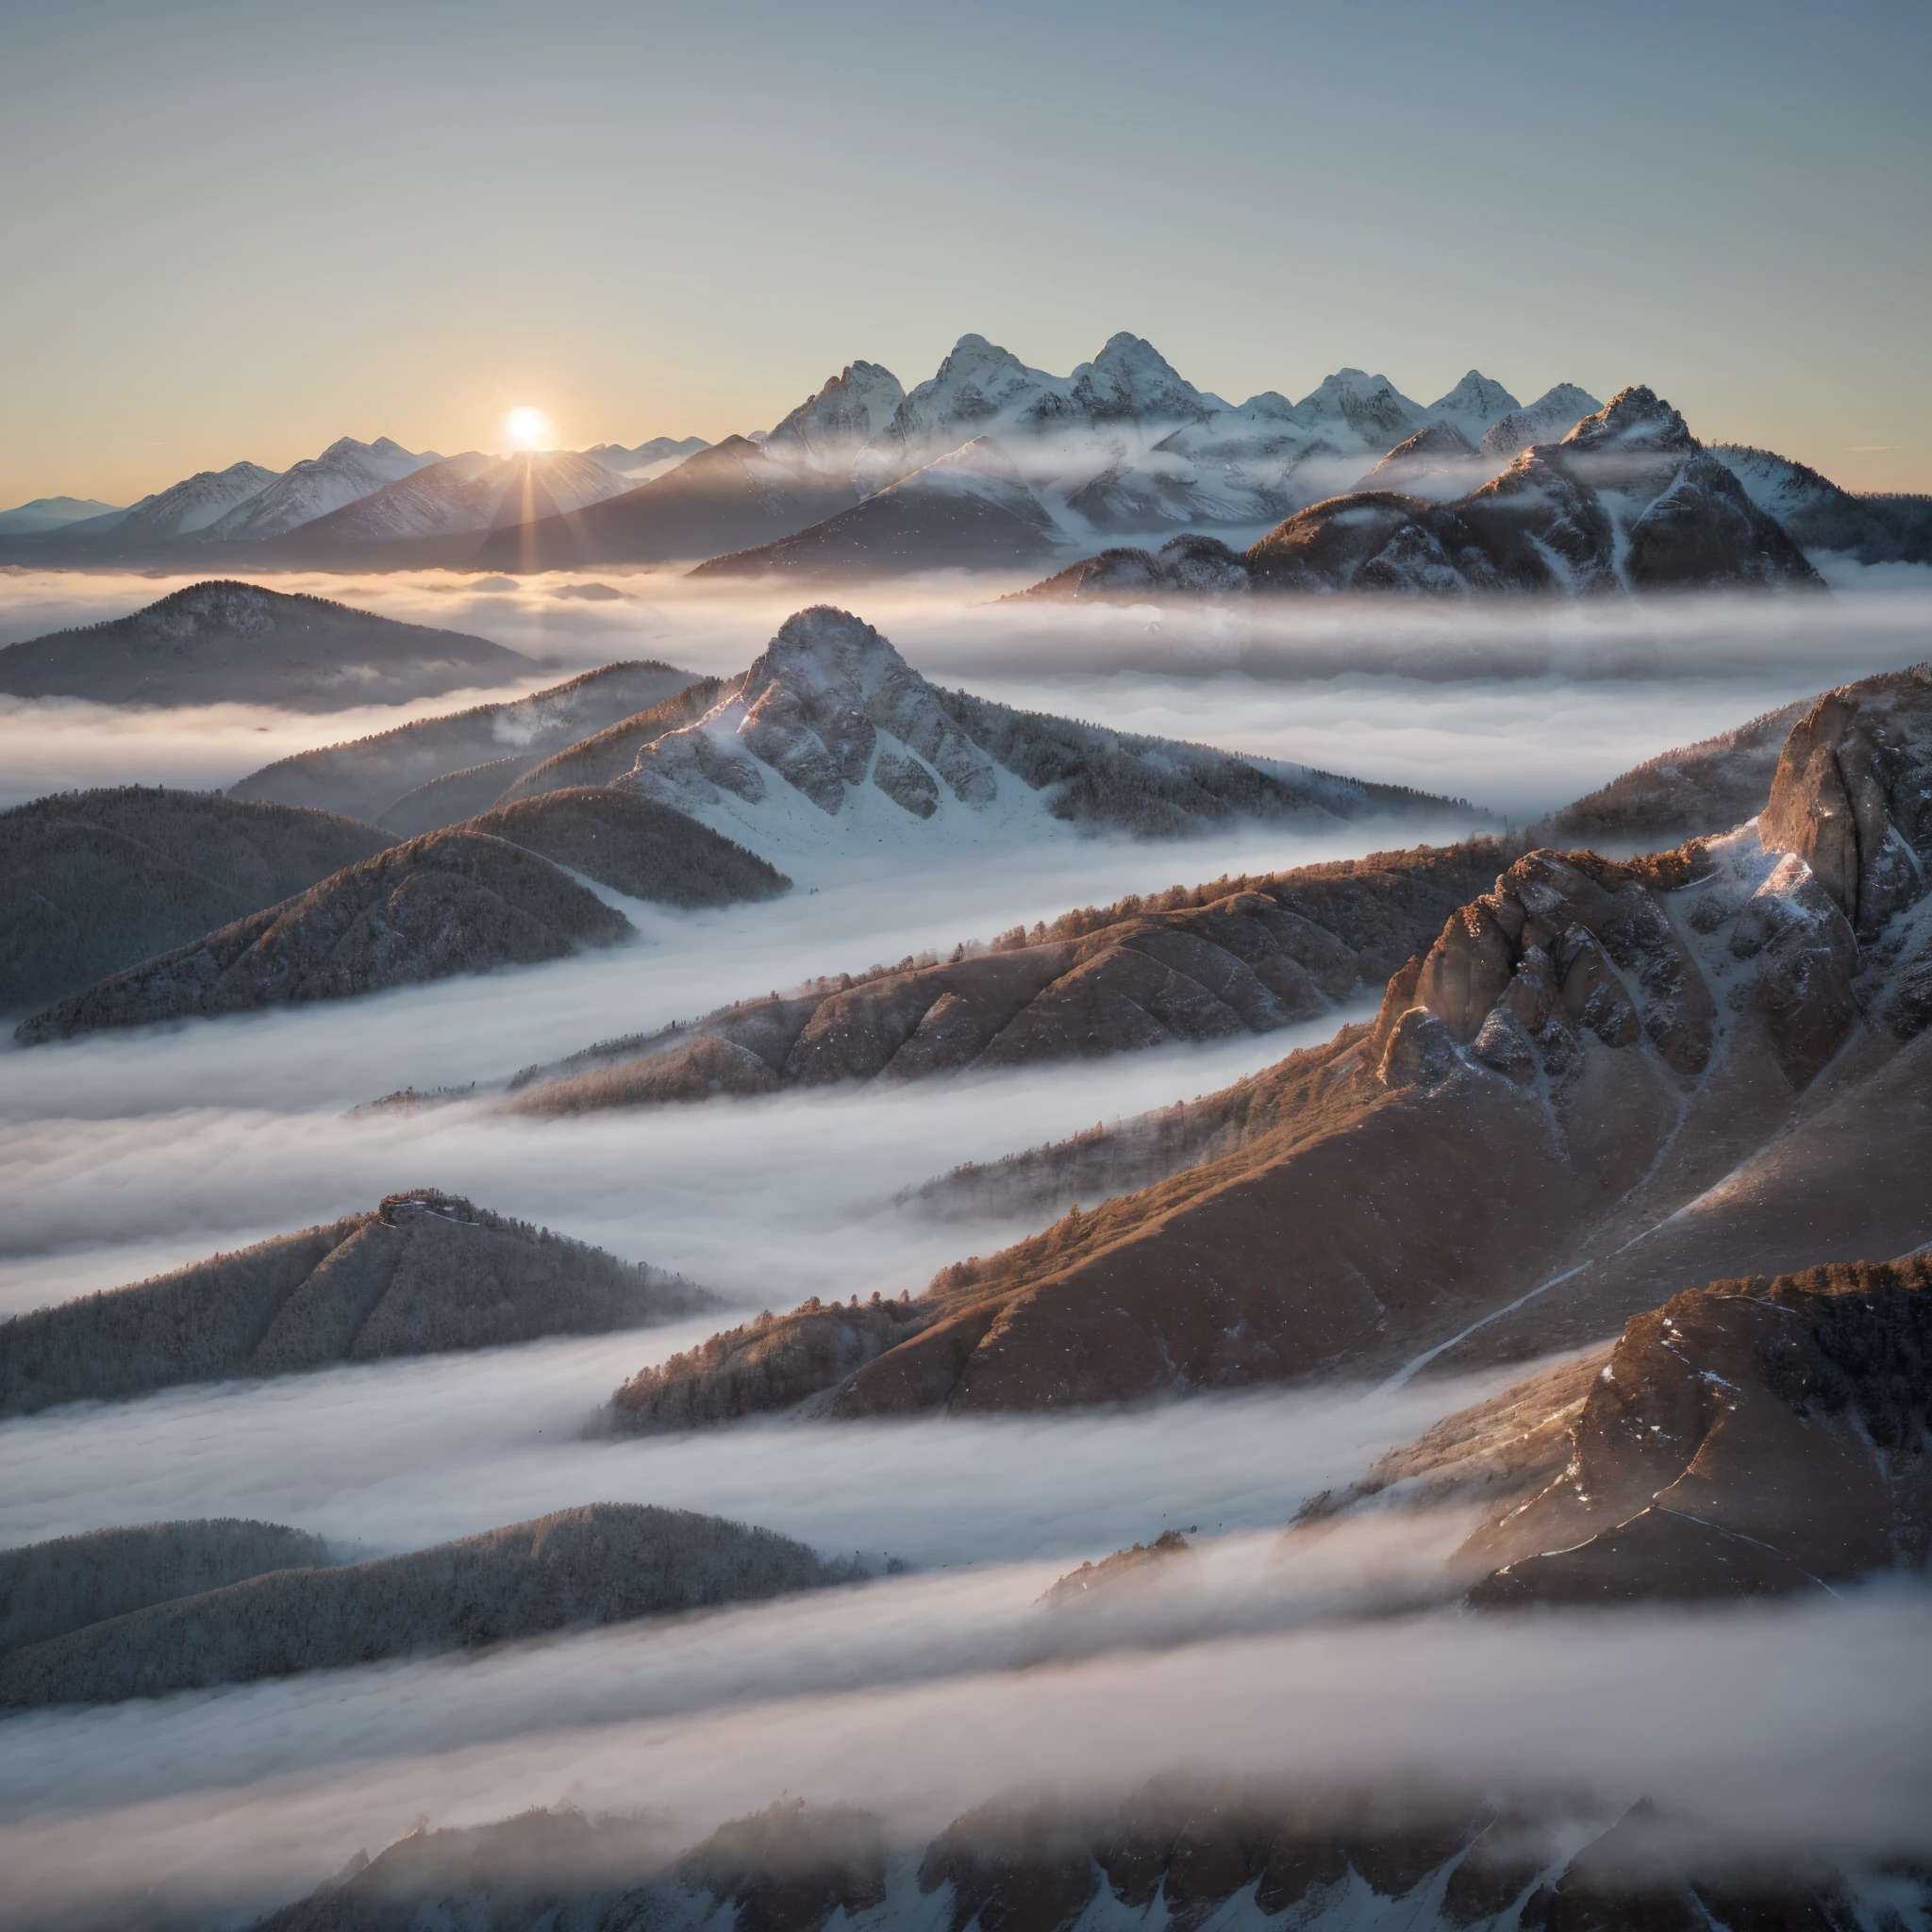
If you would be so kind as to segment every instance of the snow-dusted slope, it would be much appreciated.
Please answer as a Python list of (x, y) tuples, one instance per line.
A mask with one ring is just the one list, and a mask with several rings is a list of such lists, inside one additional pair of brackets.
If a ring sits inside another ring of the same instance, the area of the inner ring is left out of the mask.
[(141, 501), (112, 520), (98, 519), (68, 526), (60, 535), (66, 541), (89, 541), (97, 525), (103, 527), (117, 550), (138, 550), (164, 545), (181, 538), (202, 536), (225, 516), (257, 498), (277, 480), (277, 473), (249, 462), (239, 462), (221, 472), (201, 472)]
[(581, 453), (625, 479), (627, 488), (634, 488), (661, 474), (684, 458), (710, 446), (705, 439), (694, 437), (680, 438), (658, 437), (628, 449), (617, 443), (598, 444)]
[(1356, 491), (1388, 491), (1444, 501), (1465, 494), (1492, 474), (1493, 466), (1479, 458), (1469, 437), (1452, 421), (1440, 417), (1389, 452), (1353, 486)]
[(1448, 802), (1159, 739), (1131, 736), (1002, 706), (930, 684), (874, 628), (845, 611), (820, 605), (793, 615), (725, 699), (698, 722), (647, 743), (625, 782), (791, 870), (810, 858), (912, 857), (1098, 831), (1174, 838), (1240, 819), (1317, 824)]
[(1515, 408), (1492, 424), (1479, 441), (1482, 454), (1501, 460), (1537, 443), (1557, 440), (1581, 419), (1596, 413), (1604, 405), (1575, 385), (1558, 384), (1529, 405)]
[(712, 559), (692, 575), (793, 575), (819, 581), (940, 569), (1005, 568), (1044, 558), (1062, 541), (1060, 529), (995, 438), (981, 437), (861, 502), (786, 540)]
[(253, 499), (245, 502), (208, 526), (205, 533), (209, 541), (256, 541), (280, 536), (442, 459), (434, 452), (412, 454), (386, 437), (367, 444), (343, 437), (316, 458), (298, 462)]
[(820, 391), (788, 414), (763, 440), (767, 454), (783, 460), (799, 460), (849, 475), (856, 457), (867, 442), (887, 429), (906, 394), (895, 375), (879, 364), (858, 360), (825, 382)]
[(1423, 411), (1424, 424), (1445, 423), (1454, 426), (1474, 447), (1498, 420), (1520, 407), (1515, 397), (1500, 385), (1473, 368), (1445, 394)]

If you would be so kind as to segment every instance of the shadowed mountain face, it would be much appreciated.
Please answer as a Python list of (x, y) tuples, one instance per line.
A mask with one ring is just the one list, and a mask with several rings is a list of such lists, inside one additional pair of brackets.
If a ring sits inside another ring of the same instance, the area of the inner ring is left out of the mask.
[(1450, 428), (1394, 451), (1358, 491), (1302, 508), (1240, 557), (1246, 577), (1199, 585), (1146, 552), (1110, 552), (1073, 566), (1035, 587), (1032, 596), (1081, 599), (1159, 592), (1375, 591), (1435, 593), (1510, 591), (1569, 594), (1721, 587), (1817, 588), (1821, 580), (1780, 524), (1758, 508), (1730, 468), (1693, 439), (1680, 415), (1647, 389), (1631, 389), (1573, 427), (1560, 442), (1530, 446), (1489, 483), (1441, 504), (1406, 491), (1451, 473), (1440, 449)]
[[(892, 1336), (858, 1336), (825, 1388), (833, 1415), (1054, 1407), (1327, 1374), (1472, 1366), (1585, 1343), (1655, 1301), (1658, 1285), (1807, 1266), (1858, 1248), (1897, 1255), (1932, 1239), (1932, 897), (1907, 895), (1932, 853), (1932, 676), (1913, 672), (1848, 688), (1823, 700), (1790, 735), (1762, 823), (1771, 849), (1748, 829), (1631, 865), (1540, 850), (1519, 859), (1390, 981), (1380, 1017), (1236, 1088), (1222, 1102), (1241, 1137), (1231, 1151), (1204, 1120), (1179, 1151), (1215, 1157), (991, 1257), (945, 1270)], [(738, 1357), (784, 1352), (789, 1324), (824, 1325), (824, 1310), (808, 1310), (641, 1374), (618, 1394), (619, 1416), (636, 1425), (717, 1411), (706, 1390), (738, 1375)]]
[(46, 798), (0, 814), (0, 1010), (28, 1010), (307, 889), (395, 842), (390, 834), (332, 813), (131, 786)]
[(691, 574), (697, 577), (783, 575), (822, 582), (935, 570), (1020, 568), (1050, 554), (1061, 539), (1058, 527), (998, 443), (985, 436), (795, 536), (710, 559)]
[(0, 691), (25, 697), (68, 696), (104, 704), (167, 706), (240, 702), (270, 704), (299, 711), (324, 711), (413, 699), (457, 689), (506, 683), (536, 669), (529, 659), (480, 638), (387, 619), (315, 597), (279, 593), (243, 583), (209, 581), (184, 589), (128, 617), (25, 641), (0, 650)]
[[(924, 1843), (903, 1848), (879, 1817), (847, 1806), (815, 1807), (794, 1798), (729, 1823), (681, 1856), (647, 1821), (535, 1810), (485, 1828), (421, 1830), (261, 1924), (258, 1932), (411, 1932), (422, 1924), (487, 1924), (494, 1932), (601, 1932), (731, 1923), (744, 1932), (823, 1932), (836, 1923), (937, 1932), (1067, 1932), (1077, 1924), (1188, 1932), (1206, 1925), (1447, 1927), (1458, 1932), (1707, 1932), (1713, 1924), (1781, 1932), (1846, 1932), (1864, 1923), (1854, 1907), (1856, 1879), (1835, 1869), (1799, 1871), (1715, 1843), (1643, 1804), (1624, 1813), (1584, 1793), (1474, 1794), (1439, 1781), (1398, 1792), (1282, 1789), (1192, 1770), (1160, 1778), (1116, 1802), (1083, 1806), (1030, 1791), (997, 1798), (962, 1815)], [(1924, 1880), (1879, 1881), (1874, 1897), (1924, 1895)]]
[(21, 1024), (15, 1037), (30, 1044), (95, 1030), (348, 996), (508, 964), (528, 964), (568, 957), (585, 945), (610, 945), (633, 931), (628, 922), (545, 858), (499, 839), (458, 829), (426, 834), (345, 868), (306, 891), (98, 983)]
[(339, 1567), (284, 1569), (114, 1616), (0, 1657), (0, 1707), (106, 1702), (368, 1662), (383, 1657), (458, 1649), (564, 1628), (657, 1615), (851, 1582), (857, 1574), (773, 1532), (694, 1513), (633, 1505), (593, 1504), (413, 1553)]
[(582, 787), (541, 792), (498, 808), (467, 822), (462, 829), (508, 841), (632, 897), (691, 908), (772, 899), (789, 890), (790, 881), (764, 861), (683, 814), (631, 791), (609, 787)]
[(325, 1564), (331, 1559), (323, 1540), (277, 1524), (225, 1519), (169, 1523), (94, 1531), (0, 1552), (0, 1654), (39, 1643), (151, 1605), (216, 1589), (274, 1570)]
[[(452, 774), (487, 766), (505, 772), (501, 785), (440, 824), (452, 824), (488, 807), (523, 773), (575, 741), (662, 702), (694, 682), (691, 674), (655, 660), (615, 663), (520, 699), (421, 721), (354, 741), (297, 754), (266, 766), (228, 789), (231, 798), (316, 807), (375, 823), (422, 789)], [(405, 836), (438, 827), (418, 823)]]
[(390, 1196), (377, 1209), (275, 1239), (145, 1281), (28, 1313), (0, 1328), (0, 1415), (30, 1413), (64, 1401), (125, 1399), (175, 1384), (291, 1373), (344, 1363), (523, 1341), (552, 1334), (603, 1333), (688, 1312), (708, 1298), (681, 1276), (621, 1261), (602, 1251), (431, 1191)]
[(791, 997), (745, 1003), (666, 1032), (607, 1043), (516, 1080), (516, 1110), (549, 1113), (776, 1091), (777, 1087), (879, 1077), (892, 1080), (1012, 1067), (1268, 1030), (1309, 1018), (1363, 987), (1378, 987), (1509, 854), (1492, 841), (1381, 855), (1084, 910), (947, 960), (820, 982)]

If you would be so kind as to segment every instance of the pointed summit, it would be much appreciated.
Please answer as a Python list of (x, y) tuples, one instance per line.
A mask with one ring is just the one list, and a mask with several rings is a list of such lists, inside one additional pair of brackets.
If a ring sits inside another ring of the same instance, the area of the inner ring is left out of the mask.
[(1497, 420), (1519, 407), (1517, 399), (1500, 385), (1473, 368), (1446, 393), (1424, 411), (1424, 423), (1443, 422), (1453, 425), (1473, 447)]
[(1571, 453), (1624, 452), (1690, 455), (1701, 447), (1679, 412), (1647, 387), (1638, 386), (1624, 389), (1598, 412), (1576, 423), (1562, 440), (1562, 448)]
[(1070, 400), (1096, 425), (1128, 418), (1147, 424), (1202, 422), (1208, 412), (1200, 394), (1144, 340), (1123, 331), (1111, 337), (1092, 362), (1075, 373), (1071, 382)]

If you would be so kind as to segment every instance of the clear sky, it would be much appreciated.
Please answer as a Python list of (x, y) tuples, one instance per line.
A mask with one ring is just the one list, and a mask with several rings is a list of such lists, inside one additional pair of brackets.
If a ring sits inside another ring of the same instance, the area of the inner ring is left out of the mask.
[(1268, 387), (1298, 396), (1344, 363), (1381, 372), (1425, 403), (1475, 365), (1527, 400), (1560, 379), (1604, 393), (1646, 381), (1682, 408), (1700, 435), (1774, 446), (1858, 489), (1932, 489), (1932, 8), (1924, 0), (1620, 0), (1620, 4), (975, 4), (437, 0), (0, 1), (0, 504), (57, 491), (123, 502), (189, 473), (245, 458), (280, 468), (344, 433), (438, 448), (499, 447), (511, 406), (543, 408), (567, 444), (765, 427), (848, 359), (881, 360), (911, 385), (968, 329), (1063, 372), (1122, 327), (1150, 338), (1191, 380), (1236, 399)]

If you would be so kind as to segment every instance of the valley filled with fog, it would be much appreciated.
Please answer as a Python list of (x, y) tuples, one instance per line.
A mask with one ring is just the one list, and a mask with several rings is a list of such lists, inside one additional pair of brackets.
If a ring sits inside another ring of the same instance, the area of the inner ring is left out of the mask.
[[(1079, 1189), (923, 1194), (926, 1182), (1229, 1089), (1377, 1016), (1379, 983), (1277, 1028), (1008, 1068), (553, 1114), (505, 1110), (519, 1071), (819, 980), (958, 951), (1086, 906), (1522, 827), (1662, 752), (1928, 654), (1932, 572), (1841, 567), (1830, 598), (1689, 597), (1599, 605), (1333, 599), (1269, 610), (1000, 603), (1004, 580), (936, 576), (839, 596), (928, 678), (1012, 707), (1448, 797), (1324, 824), (1235, 822), (1180, 840), (1050, 824), (1026, 841), (854, 846), (782, 858), (793, 888), (772, 901), (678, 910), (578, 878), (636, 929), (619, 944), (385, 991), (0, 1048), (0, 1321), (429, 1191), (689, 1277), (717, 1300), (658, 1325), (183, 1386), (0, 1419), (0, 1549), (119, 1526), (227, 1516), (296, 1525), (351, 1562), (406, 1553), (595, 1501), (695, 1510), (775, 1530), (871, 1574), (844, 1590), (310, 1674), (0, 1719), (0, 1924), (105, 1924), (144, 1891), (156, 1924), (242, 1923), (412, 1829), (490, 1824), (535, 1804), (641, 1816), (676, 1845), (785, 1793), (868, 1807), (915, 1835), (1012, 1786), (1097, 1804), (1187, 1761), (1227, 1773), (1391, 1782), (1491, 1776), (1682, 1805), (1755, 1848), (1798, 1837), (1827, 1857), (1927, 1851), (1924, 1591), (1902, 1582), (1789, 1604), (1547, 1613), (1528, 1635), (1468, 1617), (1447, 1561), (1482, 1516), (1480, 1497), (1342, 1520), (1330, 1538), (1281, 1536), (1299, 1511), (1453, 1414), (1610, 1341), (1620, 1324), (1437, 1377), (1365, 1377), (1048, 1412), (842, 1421), (783, 1411), (686, 1433), (613, 1434), (611, 1391), (764, 1310), (919, 1296), (950, 1263), (993, 1255), (1098, 1200)], [(798, 600), (641, 571), (471, 582), (441, 573), (276, 580), (396, 618), (478, 632), (541, 661), (542, 679), (320, 716), (236, 705), (155, 709), (0, 697), (0, 805), (111, 784), (222, 790), (270, 761), (638, 658), (716, 677), (742, 672)], [(17, 571), (0, 578), (0, 642), (115, 615), (176, 585), (125, 575)], [(1079, 1620), (1041, 1598), (1069, 1570), (1172, 1529), (1196, 1545), (1196, 1567)], [(1287, 1235), (1271, 1264), (1291, 1282), (1299, 1254)]]

